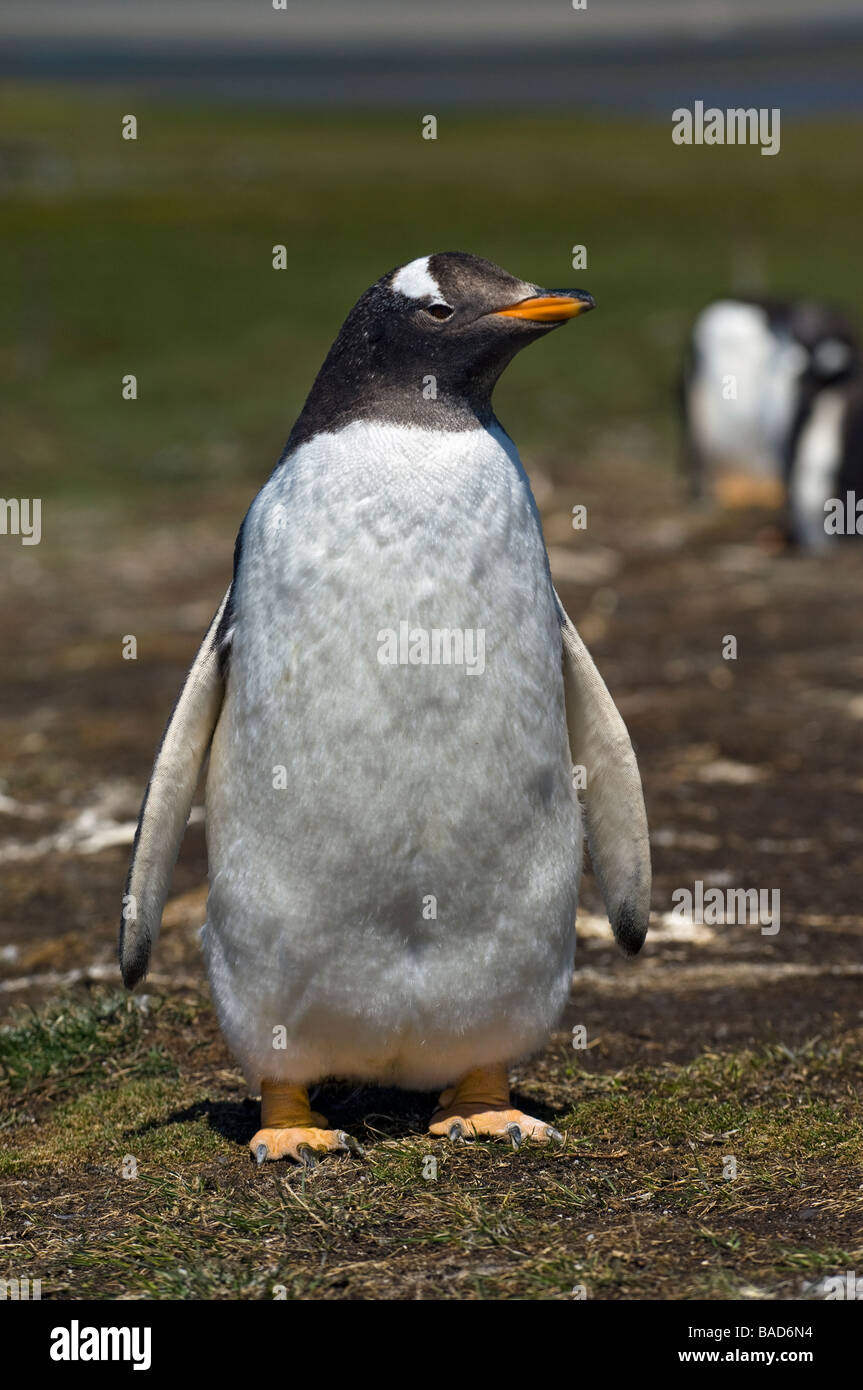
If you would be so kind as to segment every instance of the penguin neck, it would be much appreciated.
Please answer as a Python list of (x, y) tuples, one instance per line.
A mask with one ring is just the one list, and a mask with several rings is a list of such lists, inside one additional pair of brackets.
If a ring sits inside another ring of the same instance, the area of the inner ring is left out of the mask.
[(364, 355), (343, 352), (337, 341), (323, 365), (289, 437), (285, 451), (285, 456), (318, 433), (332, 433), (359, 420), (441, 431), (465, 431), (487, 429), (497, 424), (492, 405), (492, 391), (506, 362), (479, 363), (473, 371), (454, 373), (440, 360), (419, 366), (413, 361), (378, 364)]
[(458, 432), (487, 429), (496, 423), (490, 398), (477, 400), (440, 390), (428, 382), (425, 394), (422, 388), (411, 390), (396, 384), (375, 383), (374, 388), (345, 389), (344, 381), (334, 388), (319, 379), (309, 396), (290, 434), (286, 447), (287, 454), (319, 433), (334, 433), (357, 421), (397, 425), (432, 431)]

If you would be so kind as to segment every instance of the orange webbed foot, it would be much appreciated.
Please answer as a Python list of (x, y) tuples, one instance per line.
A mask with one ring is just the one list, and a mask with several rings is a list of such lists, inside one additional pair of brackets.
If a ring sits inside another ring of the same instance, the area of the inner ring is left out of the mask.
[(250, 1150), (259, 1166), (267, 1161), (290, 1158), (310, 1168), (315, 1166), (320, 1158), (332, 1153), (345, 1153), (358, 1157), (364, 1156), (361, 1146), (344, 1131), (330, 1128), (324, 1116), (311, 1111), (305, 1086), (263, 1080), (262, 1085), (261, 1117), (262, 1126), (250, 1141)]
[(361, 1146), (344, 1131), (314, 1126), (292, 1126), (280, 1128), (261, 1128), (250, 1141), (249, 1148), (258, 1164), (283, 1158), (290, 1158), (310, 1168), (315, 1166), (320, 1158), (332, 1153), (343, 1153), (361, 1157), (363, 1153)]
[(527, 1137), (541, 1143), (564, 1144), (564, 1137), (557, 1129), (511, 1106), (507, 1074), (505, 1067), (490, 1067), (470, 1072), (455, 1086), (444, 1091), (429, 1126), (429, 1132), (436, 1137), (447, 1137), (452, 1142), (478, 1137), (506, 1138), (517, 1150)]

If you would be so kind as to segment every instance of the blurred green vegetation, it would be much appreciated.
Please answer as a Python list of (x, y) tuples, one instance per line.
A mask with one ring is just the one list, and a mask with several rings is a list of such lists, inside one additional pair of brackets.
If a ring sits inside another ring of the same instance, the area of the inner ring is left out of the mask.
[[(166, 104), (153, 93), (89, 96), (73, 89), (9, 86), (1, 99), (0, 183), (5, 202), (0, 245), (2, 428), (6, 492), (88, 494), (262, 481), (272, 468), (317, 369), (346, 312), (365, 286), (393, 265), (434, 250), (468, 249), (548, 286), (576, 284), (594, 292), (600, 311), (521, 356), (498, 388), (497, 411), (526, 454), (576, 459), (597, 431), (647, 424), (658, 463), (670, 463), (674, 445), (672, 391), (687, 323), (703, 301), (734, 286), (822, 294), (859, 309), (861, 300), (859, 196), (863, 124), (783, 123), (781, 154), (769, 159), (754, 148), (680, 148), (670, 141), (670, 124), (547, 115), (441, 114), (437, 141), (422, 140), (420, 115), (322, 114), (288, 109)], [(121, 139), (121, 117), (131, 111), (139, 118), (137, 142)], [(138, 376), (138, 401), (121, 400), (121, 377)], [(588, 269), (571, 270), (572, 245), (587, 245)], [(289, 269), (272, 270), (272, 246), (288, 247)]]

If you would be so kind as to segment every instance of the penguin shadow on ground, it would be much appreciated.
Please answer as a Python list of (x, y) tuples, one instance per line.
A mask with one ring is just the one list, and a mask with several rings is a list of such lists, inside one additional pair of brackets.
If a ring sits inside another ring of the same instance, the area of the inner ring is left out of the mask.
[[(437, 1092), (418, 1092), (332, 1082), (310, 1090), (311, 1107), (324, 1114), (332, 1127), (345, 1130), (364, 1145), (371, 1145), (378, 1141), (424, 1137), (437, 1103)], [(260, 1124), (260, 1103), (248, 1097), (239, 1102), (203, 1100), (127, 1131), (125, 1137), (130, 1139), (177, 1124), (195, 1124), (203, 1118), (209, 1127), (229, 1142), (241, 1148), (246, 1146)], [(513, 1089), (511, 1104), (548, 1123), (554, 1123), (555, 1111), (533, 1098)]]
[[(370, 1086), (353, 1086), (335, 1082), (322, 1085), (312, 1096), (312, 1107), (326, 1115), (331, 1125), (346, 1131), (365, 1145), (384, 1140), (396, 1140), (426, 1136), (431, 1118), (438, 1105), (438, 1091), (422, 1092)], [(549, 1109), (513, 1091), (511, 1104), (548, 1122), (552, 1122), (553, 1114)]]
[(249, 1098), (239, 1102), (203, 1100), (159, 1118), (153, 1119), (124, 1133), (126, 1138), (134, 1138), (178, 1124), (194, 1124), (204, 1118), (209, 1128), (236, 1145), (247, 1143), (259, 1125), (259, 1103)]

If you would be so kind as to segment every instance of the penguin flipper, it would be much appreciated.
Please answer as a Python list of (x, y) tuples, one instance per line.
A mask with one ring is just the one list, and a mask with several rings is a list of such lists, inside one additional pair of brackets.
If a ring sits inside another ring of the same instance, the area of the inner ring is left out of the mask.
[(124, 984), (131, 989), (142, 979), (149, 967), (151, 951), (158, 937), (162, 913), (199, 776), (219, 715), (224, 695), (223, 657), (220, 627), (230, 594), (230, 588), (211, 624), (186, 679), (165, 730), (139, 814), (125, 894), (119, 941), (119, 957)]
[(626, 726), (585, 645), (555, 593), (561, 626), (567, 725), (573, 763), (586, 768), (585, 815), (588, 844), (592, 862), (616, 940), (627, 955), (639, 952), (648, 929), (652, 875), (647, 820), (638, 766)]

